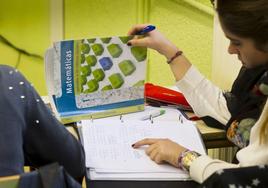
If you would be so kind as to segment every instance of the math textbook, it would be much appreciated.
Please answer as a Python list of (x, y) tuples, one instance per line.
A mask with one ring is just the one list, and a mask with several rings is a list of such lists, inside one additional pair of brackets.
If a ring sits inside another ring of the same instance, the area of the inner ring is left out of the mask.
[(92, 119), (123, 114), (144, 110), (144, 86), (146, 71), (147, 49), (143, 47), (136, 47), (128, 46), (127, 43), (133, 36), (126, 36), (116, 37), (95, 38), (76, 40), (66, 40), (53, 43), (53, 47), (48, 49), (45, 56), (45, 67), (47, 88), (49, 97), (59, 119), (64, 123), (75, 122), (84, 119)]

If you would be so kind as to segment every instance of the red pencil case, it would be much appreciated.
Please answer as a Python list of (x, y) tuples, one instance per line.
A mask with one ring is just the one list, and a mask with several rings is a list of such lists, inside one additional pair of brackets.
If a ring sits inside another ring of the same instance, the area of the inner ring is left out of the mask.
[(145, 83), (145, 96), (146, 102), (150, 103), (148, 104), (155, 103), (155, 104), (159, 103), (158, 107), (159, 106), (166, 105), (172, 105), (176, 106), (181, 109), (186, 110), (192, 110), (191, 106), (189, 104), (182, 93), (177, 91), (172, 90), (164, 87), (155, 85), (150, 83)]

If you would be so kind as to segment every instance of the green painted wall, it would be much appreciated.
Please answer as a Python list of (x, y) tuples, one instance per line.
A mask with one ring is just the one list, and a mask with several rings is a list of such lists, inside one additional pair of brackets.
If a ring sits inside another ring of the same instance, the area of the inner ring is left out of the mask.
[[(25, 50), (31, 53), (34, 53), (43, 56), (46, 48), (50, 45), (49, 10), (49, 1), (45, 0), (11, 0), (13, 1), (0, 0), (0, 34), (3, 36), (16, 46)], [(44, 79), (44, 69), (43, 60), (38, 59), (25, 56), (22, 55), (19, 63), (17, 68), (33, 83), (35, 87), (42, 95), (46, 94), (46, 91)], [(9, 47), (0, 43), (0, 49), (1, 53), (0, 58), (0, 64), (7, 64), (14, 67), (18, 62), (18, 53), (14, 50)]]
[[(213, 17), (206, 14), (179, 0), (145, 0), (143, 6), (148, 6), (148, 8), (139, 8), (143, 1), (135, 0), (113, 0), (112, 2), (109, 0), (102, 0), (94, 1), (80, 0), (76, 1), (72, 0), (66, 0), (65, 9), (65, 16), (66, 20), (65, 25), (65, 38), (77, 38), (101, 36), (125, 35), (131, 26), (136, 23), (147, 22), (153, 23), (160, 30), (172, 41), (180, 48), (182, 49), (191, 62), (199, 68), (201, 72), (210, 78), (211, 70), (212, 38)], [(162, 85), (173, 85), (174, 81), (173, 77), (169, 69), (164, 58), (155, 52), (150, 51), (150, 60), (148, 63), (148, 70), (147, 81)], [(197, 1), (207, 6), (210, 6), (210, 0), (199, 0)], [(145, 19), (139, 18), (141, 14)]]
[(85, 0), (65, 0), (65, 38), (88, 38), (102, 36), (109, 36), (126, 35), (128, 30), (132, 25), (136, 23), (137, 0), (100, 0), (96, 1), (92, 0), (91, 1)]
[[(193, 64), (198, 67), (200, 71), (208, 77), (210, 77), (211, 71), (212, 53), (213, 21), (213, 17), (196, 9), (192, 7), (180, 0), (175, 1), (167, 0), (151, 0), (150, 18), (150, 22), (155, 24), (167, 37), (179, 47)], [(148, 81), (158, 84), (163, 85), (174, 85), (174, 79), (169, 67), (166, 63), (166, 59), (155, 52), (151, 51), (149, 64)], [(210, 5), (208, 0), (198, 0), (206, 5)]]
[(205, 5), (209, 7), (212, 7), (211, 1), (209, 0), (194, 0)]
[[(196, 65), (203, 73), (209, 77), (211, 72), (212, 30), (213, 21), (212, 17), (186, 4), (181, 0), (88, 0), (64, 0), (64, 11), (65, 15), (64, 30), (64, 38), (84, 38), (100, 36), (125, 35), (130, 27), (136, 23), (149, 22), (154, 24), (172, 41), (183, 50), (192, 63)], [(50, 45), (50, 10), (49, 12), (50, 1), (46, 0), (11, 0), (13, 1), (0, 0), (0, 33), (18, 47), (43, 56), (46, 50)], [(46, 90), (44, 76), (44, 68), (43, 61), (35, 58), (30, 58), (26, 56), (22, 56), (18, 67), (24, 74), (35, 86), (41, 95), (46, 95)], [(157, 53), (150, 51), (150, 60), (148, 63), (148, 76), (147, 80), (154, 83), (164, 85), (171, 85), (175, 83), (168, 67), (165, 62), (166, 60)], [(0, 43), (0, 49), (1, 53), (0, 60), (0, 64), (16, 65), (18, 57), (18, 53), (12, 49)], [(209, 0), (195, 0), (207, 6), (211, 6)]]

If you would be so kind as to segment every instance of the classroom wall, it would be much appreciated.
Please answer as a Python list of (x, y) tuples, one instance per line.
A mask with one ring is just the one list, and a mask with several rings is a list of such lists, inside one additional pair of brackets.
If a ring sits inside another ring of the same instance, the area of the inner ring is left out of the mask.
[[(25, 50), (31, 53), (37, 54), (43, 56), (46, 48), (50, 45), (49, 20), (49, 1), (45, 0), (11, 0), (13, 1), (0, 0), (0, 35), (4, 36), (8, 40), (17, 47)], [(42, 59), (34, 58), (23, 55), (22, 54), (19, 61), (19, 53), (13, 49), (5, 45), (0, 42), (0, 64), (6, 64), (11, 66), (16, 67), (32, 82), (37, 90), (42, 94), (46, 93), (44, 78), (44, 67)]]
[[(182, 50), (187, 57), (194, 65), (198, 67), (201, 72), (209, 78), (211, 74), (211, 66), (212, 44), (213, 22), (213, 17), (203, 12), (198, 10), (182, 0), (169, 0), (165, 1), (161, 0), (152, 0), (150, 19), (150, 23), (155, 23), (162, 32)], [(174, 79), (169, 68), (166, 63), (166, 59), (160, 56), (154, 52), (151, 52), (149, 66), (149, 81), (155, 83), (162, 85), (174, 85)], [(205, 0), (201, 1), (199, 2), (207, 5), (208, 1)]]
[[(213, 17), (191, 6), (183, 0), (100, 0), (63, 0), (64, 15), (63, 18), (63, 38), (84, 38), (100, 36), (121, 35), (125, 35), (130, 27), (137, 23), (153, 23), (171, 40), (179, 47), (180, 47), (191, 61), (195, 65), (209, 78), (211, 74), (212, 34)], [(51, 44), (50, 1), (46, 0), (23, 0), (14, 0), (10, 1), (0, 0), (0, 34), (4, 36), (15, 45), (32, 53), (35, 53), (43, 56), (46, 50)], [(174, 81), (165, 59), (157, 53), (150, 51), (149, 56), (147, 80), (156, 84), (165, 85), (173, 85)], [(20, 62), (17, 66), (34, 85), (41, 95), (45, 95), (46, 91), (44, 77), (44, 71), (43, 60), (21, 56)], [(12, 49), (0, 43), (1, 56), (0, 57), (0, 64), (8, 64), (12, 66), (16, 66), (18, 58), (18, 53)], [(209, 0), (186, 0), (196, 2), (206, 6), (210, 6)]]
[(228, 48), (230, 43), (229, 39), (226, 38), (223, 32), (221, 27), (217, 16), (215, 16), (214, 19), (213, 47), (212, 64), (211, 78), (214, 83), (221, 88), (226, 90), (230, 90), (232, 85), (232, 84), (236, 78), (242, 65), (241, 63), (235, 54), (229, 54), (228, 52)]
[[(192, 63), (198, 67), (203, 74), (210, 78), (211, 72), (212, 39), (213, 35), (213, 16), (203, 12), (195, 8), (182, 0), (123, 0), (125, 1), (117, 0), (101, 0), (95, 1), (79, 0), (75, 1), (71, 0), (65, 0), (65, 29), (64, 33), (66, 38), (75, 38), (118, 35), (125, 35), (132, 25), (139, 23), (152, 23), (180, 48), (181, 48)], [(153, 51), (149, 51), (149, 56), (147, 81), (161, 85), (174, 85), (174, 79), (164, 57)], [(198, 0), (198, 2), (206, 6), (211, 7), (209, 0)]]

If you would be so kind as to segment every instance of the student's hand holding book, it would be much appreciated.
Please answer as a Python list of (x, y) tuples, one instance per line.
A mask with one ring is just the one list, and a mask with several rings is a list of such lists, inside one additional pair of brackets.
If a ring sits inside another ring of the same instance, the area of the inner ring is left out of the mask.
[(176, 167), (179, 167), (178, 161), (179, 163), (179, 158), (182, 152), (187, 150), (187, 149), (180, 145), (168, 139), (159, 139), (147, 138), (142, 140), (141, 140), (132, 145), (133, 148), (138, 148), (145, 145), (148, 145), (148, 148), (146, 150), (146, 154), (154, 161), (158, 164), (160, 164), (164, 162), (167, 162)]
[[(157, 51), (161, 54), (165, 56), (168, 60), (172, 58), (177, 51), (179, 51), (177, 47), (171, 42), (162, 34), (157, 30), (155, 29), (145, 34), (144, 37), (136, 37), (128, 42), (128, 45), (135, 46), (140, 46), (147, 47), (153, 49)], [(149, 25), (150, 24), (139, 24), (134, 26), (129, 30), (128, 35), (135, 35)]]
[[(169, 64), (172, 71), (176, 81), (178, 81), (182, 79), (191, 66), (191, 64), (185, 56), (184, 56), (182, 51), (178, 48), (162, 34), (157, 30), (155, 29), (153, 30), (148, 31), (150, 32), (143, 33), (143, 37), (136, 36), (131, 40), (129, 40), (127, 44), (130, 46), (140, 46), (150, 48), (155, 50), (166, 57), (168, 65)], [(152, 25), (144, 24), (140, 24), (134, 26), (129, 30), (128, 35), (136, 35), (140, 32), (151, 26)]]

